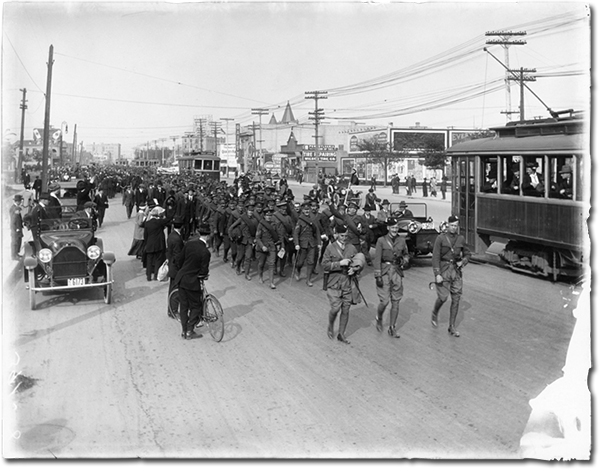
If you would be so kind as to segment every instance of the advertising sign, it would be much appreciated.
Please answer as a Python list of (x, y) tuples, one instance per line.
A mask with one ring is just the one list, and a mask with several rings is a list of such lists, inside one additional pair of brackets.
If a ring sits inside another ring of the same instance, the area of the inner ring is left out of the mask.
[(235, 144), (228, 143), (230, 144), (222, 144), (220, 147), (220, 157), (222, 162), (227, 162), (227, 166), (233, 168), (237, 167), (236, 148)]

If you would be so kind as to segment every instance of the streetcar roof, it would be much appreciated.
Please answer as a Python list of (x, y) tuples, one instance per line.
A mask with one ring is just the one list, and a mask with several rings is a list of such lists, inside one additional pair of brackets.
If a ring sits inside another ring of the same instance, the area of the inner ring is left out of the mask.
[(521, 137), (510, 136), (508, 137), (492, 137), (460, 142), (447, 149), (447, 154), (451, 155), (456, 154), (468, 154), (472, 155), (483, 154), (502, 154), (506, 153), (521, 154), (533, 153), (538, 154), (542, 153), (549, 154), (581, 153), (584, 149), (584, 134), (572, 134), (540, 135), (533, 136)]

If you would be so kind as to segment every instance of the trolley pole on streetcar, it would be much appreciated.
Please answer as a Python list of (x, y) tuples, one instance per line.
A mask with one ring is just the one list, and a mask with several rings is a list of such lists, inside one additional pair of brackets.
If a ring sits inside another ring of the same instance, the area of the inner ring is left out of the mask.
[(313, 136), (315, 139), (315, 149), (314, 153), (315, 159), (315, 183), (318, 183), (319, 169), (319, 136), (319, 124), (324, 118), (324, 113), (323, 109), (318, 107), (318, 103), (319, 99), (327, 99), (327, 91), (312, 91), (308, 92), (305, 92), (305, 99), (313, 99), (315, 102), (315, 108), (314, 112), (309, 112), (309, 119), (314, 121), (315, 129), (315, 135)]

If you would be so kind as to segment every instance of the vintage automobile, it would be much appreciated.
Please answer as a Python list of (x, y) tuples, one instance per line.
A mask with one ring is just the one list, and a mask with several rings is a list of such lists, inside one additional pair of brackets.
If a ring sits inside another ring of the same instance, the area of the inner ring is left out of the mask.
[(103, 241), (95, 236), (95, 221), (83, 212), (76, 212), (75, 208), (63, 205), (60, 218), (38, 220), (38, 228), (32, 240), (25, 245), (24, 254), (24, 280), (29, 291), (30, 309), (36, 309), (36, 292), (59, 292), (93, 288), (102, 288), (105, 303), (110, 305), (112, 298), (112, 288), (113, 284), (112, 267), (116, 260), (114, 253), (104, 251)]
[[(411, 261), (418, 256), (432, 253), (435, 241), (441, 230), (436, 227), (432, 218), (427, 215), (427, 203), (409, 202), (404, 204), (406, 204), (407, 208), (412, 214), (412, 216), (404, 217), (400, 217), (400, 232), (406, 234), (406, 241), (410, 256)], [(390, 210), (392, 214), (400, 209), (400, 203), (391, 203)]]

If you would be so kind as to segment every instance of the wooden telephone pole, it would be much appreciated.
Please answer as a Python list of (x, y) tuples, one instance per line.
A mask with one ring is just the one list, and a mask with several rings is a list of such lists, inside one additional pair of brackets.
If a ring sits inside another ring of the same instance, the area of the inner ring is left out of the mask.
[(51, 89), (53, 58), (53, 45), (50, 45), (49, 52), (47, 80), (46, 94), (45, 96), (46, 100), (44, 124), (43, 144), (42, 165), (42, 187), (41, 192), (43, 193), (47, 192), (48, 186), (48, 176), (47, 178), (48, 166), (49, 140), (50, 118)]

